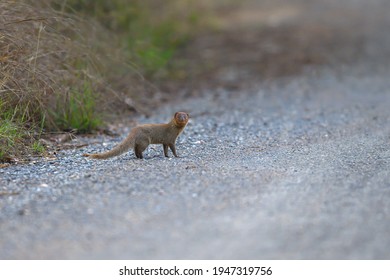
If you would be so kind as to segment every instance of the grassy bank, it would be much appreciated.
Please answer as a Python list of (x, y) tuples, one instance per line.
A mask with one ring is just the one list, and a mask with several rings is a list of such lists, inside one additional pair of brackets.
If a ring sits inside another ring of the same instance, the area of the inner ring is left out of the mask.
[(103, 123), (106, 114), (131, 109), (146, 98), (145, 94), (151, 93), (147, 80), (151, 81), (169, 77), (169, 63), (177, 48), (185, 44), (193, 33), (198, 20), (198, 14), (193, 1), (126, 1), (122, 0), (106, 1), (70, 0), (66, 1), (46, 0), (26, 1), (1, 1), (0, 7), (0, 161), (10, 161), (14, 158), (22, 158), (34, 153), (40, 153), (45, 148), (37, 142), (41, 135), (57, 131), (68, 131), (87, 132), (95, 129)]
[(67, 0), (67, 6), (53, 5), (58, 9), (71, 13), (75, 10), (79, 14), (95, 19), (106, 28), (116, 33), (121, 38), (121, 44), (124, 48), (128, 57), (133, 64), (137, 65), (142, 73), (149, 77), (162, 76), (168, 63), (172, 58), (177, 48), (184, 45), (193, 34), (201, 20), (201, 15), (204, 11), (199, 1), (187, 0), (172, 0), (168, 1), (158, 0), (135, 0), (131, 1), (123, 0), (114, 0), (110, 1), (100, 0), (86, 0), (82, 1), (78, 0)]

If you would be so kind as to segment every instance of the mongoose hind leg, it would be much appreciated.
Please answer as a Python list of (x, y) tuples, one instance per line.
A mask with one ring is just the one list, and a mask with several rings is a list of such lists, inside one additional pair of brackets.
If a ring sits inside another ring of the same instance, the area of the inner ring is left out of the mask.
[(167, 144), (163, 144), (163, 148), (165, 157), (169, 157), (168, 154), (168, 145)]
[(134, 151), (137, 158), (142, 159), (143, 159), (143, 154), (142, 156), (143, 151), (147, 148), (148, 145), (140, 144), (136, 144), (134, 148)]

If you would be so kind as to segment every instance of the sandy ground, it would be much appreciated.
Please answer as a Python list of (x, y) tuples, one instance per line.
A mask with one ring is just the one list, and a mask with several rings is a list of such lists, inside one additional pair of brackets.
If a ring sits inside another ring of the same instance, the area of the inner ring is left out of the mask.
[(390, 254), (390, 67), (389, 4), (385, 1), (338, 1), (278, 1), (255, 1), (221, 16), (220, 31), (201, 37), (193, 43), (192, 55), (199, 49), (197, 63), (206, 65), (209, 72), (199, 73), (200, 65), (194, 65), (191, 88), (183, 91), (183, 97), (159, 109), (148, 119), (139, 118), (138, 123), (161, 122), (168, 120), (175, 111), (183, 110), (191, 113), (191, 121), (177, 143), (179, 158), (163, 158), (162, 147), (154, 146), (147, 150), (144, 161), (135, 159), (133, 152), (105, 161), (93, 161), (81, 157), (81, 153), (107, 150), (124, 137), (131, 127), (120, 130), (121, 137), (98, 136), (94, 139), (82, 138), (76, 141), (92, 143), (86, 148), (61, 151), (56, 158), (0, 169), (0, 258), (7, 259), (323, 259), (389, 259)]

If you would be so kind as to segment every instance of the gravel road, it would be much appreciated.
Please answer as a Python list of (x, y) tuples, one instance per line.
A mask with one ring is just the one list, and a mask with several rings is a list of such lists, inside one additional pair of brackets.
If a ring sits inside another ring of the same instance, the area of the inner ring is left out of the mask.
[[(168, 121), (175, 111), (188, 111), (192, 119), (176, 144), (179, 158), (164, 158), (161, 146), (149, 147), (143, 160), (135, 159), (133, 152), (105, 161), (92, 160), (81, 157), (82, 153), (108, 150), (128, 133), (130, 126), (120, 131), (120, 137), (100, 136), (75, 139), (77, 143), (91, 143), (87, 147), (62, 151), (54, 158), (0, 169), (0, 259), (166, 259), (390, 259), (390, 38), (389, 34), (390, 18), (383, 11), (389, 8), (387, 1), (370, 1), (370, 7), (363, 1), (317, 1), (309, 7), (311, 13), (303, 16), (297, 12), (291, 20), (307, 26), (320, 21), (322, 26), (332, 31), (334, 26), (352, 40), (352, 45), (340, 44), (325, 63), (308, 66), (297, 74), (270, 79), (254, 79), (256, 72), (250, 72), (250, 82), (242, 81), (244, 71), (222, 71), (219, 79), (241, 83), (239, 87), (204, 89), (198, 97), (186, 98), (157, 109), (150, 118), (138, 117), (138, 123), (158, 123)], [(301, 1), (296, 1), (297, 9), (301, 8)]]

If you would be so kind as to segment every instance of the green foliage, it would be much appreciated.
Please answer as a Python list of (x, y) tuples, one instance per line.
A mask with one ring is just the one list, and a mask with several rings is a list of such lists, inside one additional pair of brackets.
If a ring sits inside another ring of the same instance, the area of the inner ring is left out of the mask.
[(179, 34), (177, 30), (178, 23), (172, 20), (162, 22), (159, 26), (154, 26), (143, 23), (137, 23), (132, 26), (133, 32), (131, 32), (134, 36), (128, 36), (127, 41), (127, 45), (130, 51), (130, 54), (134, 54), (134, 59), (143, 69), (146, 74), (152, 75), (156, 72), (165, 68), (172, 58), (178, 48), (186, 42), (188, 36)]
[(35, 127), (34, 125), (27, 116), (27, 113), (29, 109), (27, 105), (23, 107), (21, 105), (13, 107), (9, 107), (8, 103), (0, 99), (0, 162), (4, 161), (8, 161), (12, 158), (22, 156), (28, 154), (32, 151), (36, 154), (42, 154), (45, 149), (43, 145), (35, 139), (39, 138), (42, 132), (45, 120), (43, 116), (41, 120), (41, 124), (40, 128)]
[(101, 0), (68, 0), (65, 7), (59, 3), (55, 8), (70, 12), (75, 11), (82, 14), (86, 14), (92, 16), (109, 29), (111, 29), (121, 37), (124, 46), (127, 50), (128, 56), (128, 60), (137, 65), (139, 70), (148, 76), (152, 76), (166, 72), (168, 64), (172, 59), (177, 49), (188, 41), (195, 30), (200, 18), (200, 9), (195, 6), (196, 1), (190, 0), (173, 0), (169, 1), (155, 0), (113, 0), (109, 1)]
[(5, 151), (9, 148), (13, 147), (14, 146), (16, 142), (20, 141), (24, 134), (23, 131), (20, 126), (16, 123), (9, 119), (1, 119), (0, 122), (0, 144), (1, 142), (0, 150), (4, 152)]
[(42, 154), (45, 150), (45, 147), (38, 141), (34, 141), (32, 145), (32, 149), (34, 153), (38, 154)]
[(24, 127), (21, 119), (16, 117), (16, 113), (17, 109), (13, 110), (9, 110), (5, 109), (5, 102), (0, 99), (0, 161), (4, 160), (12, 155), (17, 152), (17, 148), (19, 143), (21, 143), (26, 135), (26, 131)]
[(80, 133), (88, 132), (95, 129), (102, 124), (101, 117), (97, 112), (96, 103), (96, 97), (89, 82), (85, 82), (81, 89), (74, 89), (70, 91), (65, 100), (59, 98), (57, 102), (57, 110), (52, 112), (56, 121), (58, 127), (62, 130), (75, 130)]

